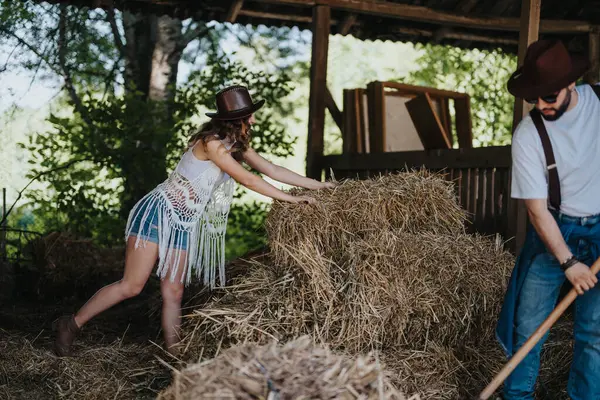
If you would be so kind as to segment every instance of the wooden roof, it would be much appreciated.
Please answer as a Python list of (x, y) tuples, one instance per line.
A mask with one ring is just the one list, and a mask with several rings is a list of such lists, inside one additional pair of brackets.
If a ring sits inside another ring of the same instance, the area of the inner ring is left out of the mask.
[[(227, 22), (256, 25), (297, 27), (303, 29), (311, 29), (312, 7), (319, 4), (331, 6), (331, 34), (349, 34), (364, 40), (384, 40), (446, 44), (467, 48), (500, 48), (507, 52), (516, 52), (517, 46), (521, 0), (391, 0), (385, 1), (365, 0), (54, 0), (50, 2), (60, 2), (93, 7), (114, 7), (121, 10), (142, 11), (160, 14), (165, 13), (183, 18), (193, 17), (197, 20)], [(566, 41), (573, 50), (587, 51), (588, 33), (597, 29), (596, 24), (600, 24), (600, 2), (581, 0), (542, 0), (540, 36), (556, 36)]]

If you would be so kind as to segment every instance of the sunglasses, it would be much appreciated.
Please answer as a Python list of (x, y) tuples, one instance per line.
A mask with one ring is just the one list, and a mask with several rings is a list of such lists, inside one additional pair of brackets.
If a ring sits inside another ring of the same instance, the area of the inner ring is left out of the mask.
[(555, 93), (547, 95), (534, 98), (526, 98), (525, 101), (530, 104), (535, 104), (538, 102), (538, 98), (543, 100), (545, 103), (552, 104), (556, 102), (559, 95), (562, 90)]

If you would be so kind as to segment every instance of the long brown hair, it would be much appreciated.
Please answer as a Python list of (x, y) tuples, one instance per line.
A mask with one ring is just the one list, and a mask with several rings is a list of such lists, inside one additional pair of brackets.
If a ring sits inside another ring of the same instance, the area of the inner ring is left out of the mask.
[(200, 140), (204, 145), (210, 141), (218, 139), (234, 145), (230, 150), (233, 157), (239, 161), (243, 158), (243, 154), (249, 147), (251, 128), (249, 121), (250, 116), (242, 119), (230, 120), (222, 120), (212, 119), (201, 126), (198, 131), (191, 136), (188, 142), (189, 147), (193, 146)]

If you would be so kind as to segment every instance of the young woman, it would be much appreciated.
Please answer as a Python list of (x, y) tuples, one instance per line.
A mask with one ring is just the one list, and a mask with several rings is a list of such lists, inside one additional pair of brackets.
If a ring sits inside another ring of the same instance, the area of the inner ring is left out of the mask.
[(193, 273), (207, 285), (215, 286), (217, 268), (221, 286), (225, 283), (225, 230), (234, 188), (234, 180), (254, 191), (274, 199), (296, 203), (315, 203), (313, 197), (293, 196), (274, 187), (258, 176), (247, 171), (240, 163), (244, 161), (251, 167), (276, 181), (309, 189), (319, 189), (333, 186), (333, 183), (324, 183), (304, 177), (267, 161), (250, 148), (250, 136), (255, 112), (264, 104), (264, 100), (253, 103), (247, 89), (242, 86), (230, 86), (216, 94), (217, 112), (205, 114), (212, 118), (190, 139), (188, 151), (183, 155), (175, 170), (166, 180), (145, 196), (131, 210), (126, 229), (126, 255), (123, 279), (101, 288), (76, 314), (61, 317), (58, 322), (58, 331), (55, 343), (55, 352), (60, 356), (72, 355), (72, 343), (83, 325), (100, 313), (124, 300), (138, 295), (145, 285), (157, 261), (163, 301), (162, 314), (162, 327), (167, 350), (176, 353), (181, 315), (181, 301), (185, 285), (189, 283)]

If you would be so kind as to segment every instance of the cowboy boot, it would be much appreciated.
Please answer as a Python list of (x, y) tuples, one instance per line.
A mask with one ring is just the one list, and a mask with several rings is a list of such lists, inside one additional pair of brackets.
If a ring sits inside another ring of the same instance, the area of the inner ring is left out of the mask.
[(72, 350), (71, 346), (77, 334), (79, 333), (80, 329), (75, 322), (74, 315), (70, 315), (68, 316), (64, 316), (59, 318), (57, 328), (57, 335), (54, 348), (56, 354), (61, 357), (66, 356), (72, 356)]

